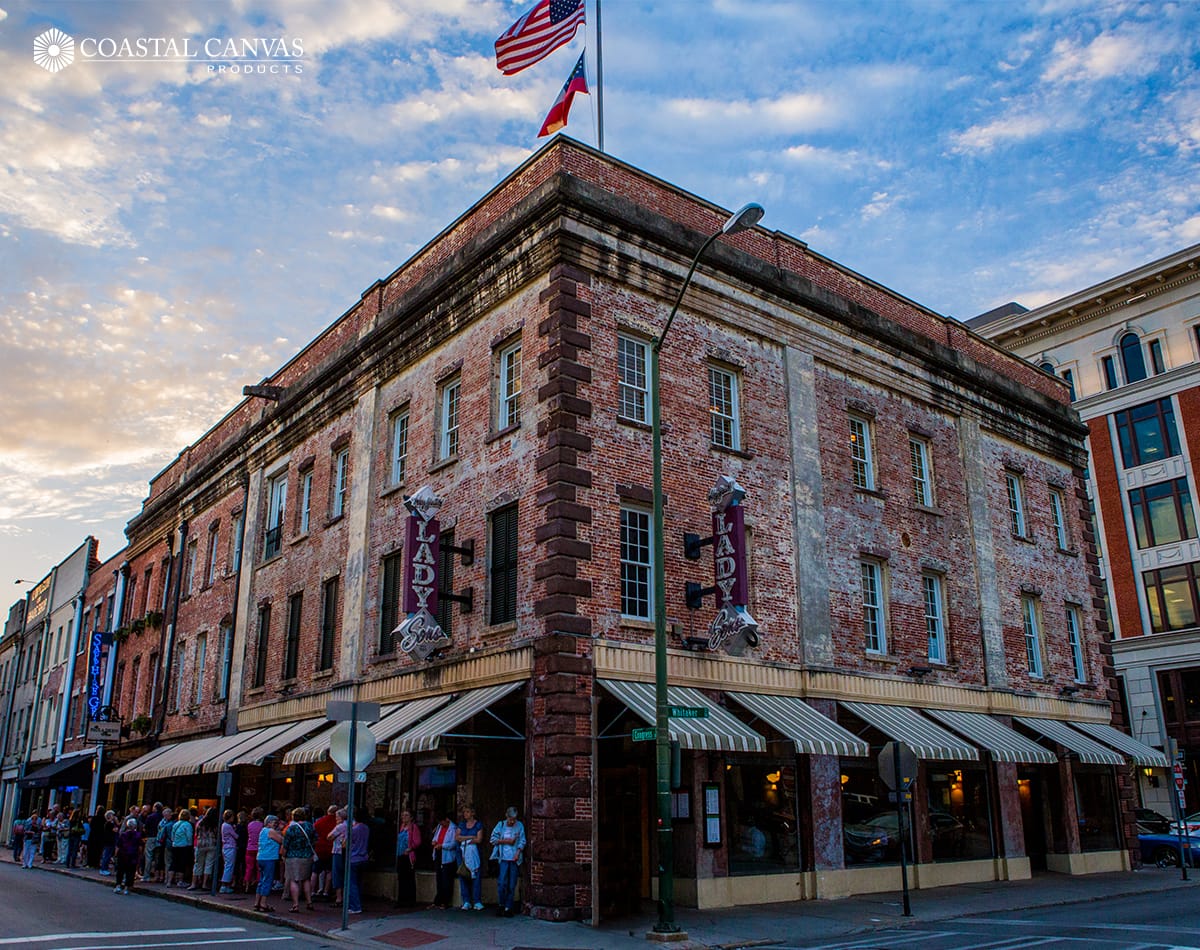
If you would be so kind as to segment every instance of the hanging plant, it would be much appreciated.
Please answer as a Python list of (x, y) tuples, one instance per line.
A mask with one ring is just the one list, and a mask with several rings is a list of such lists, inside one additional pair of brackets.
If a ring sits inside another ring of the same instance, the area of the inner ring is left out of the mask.
[(119, 643), (123, 642), (127, 639), (131, 632), (129, 626), (122, 626), (113, 631), (113, 637), (115, 641)]
[(136, 732), (141, 735), (145, 735), (151, 729), (152, 721), (148, 715), (142, 714), (134, 718), (130, 723), (130, 727), (131, 731)]
[(138, 618), (133, 621), (130, 626), (132, 634), (139, 637), (144, 632), (146, 625), (145, 618)]
[(150, 629), (157, 629), (161, 626), (163, 619), (163, 613), (156, 611), (148, 611), (144, 618), (146, 627)]

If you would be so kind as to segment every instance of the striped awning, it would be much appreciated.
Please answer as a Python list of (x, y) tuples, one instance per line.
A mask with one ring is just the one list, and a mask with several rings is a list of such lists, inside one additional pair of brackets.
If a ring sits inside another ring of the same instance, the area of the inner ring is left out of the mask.
[(798, 753), (805, 754), (863, 757), (869, 755), (869, 744), (841, 727), (798, 697), (735, 692), (729, 691), (727, 696), (792, 740)]
[(442, 738), (467, 720), (486, 709), (500, 699), (524, 685), (524, 680), (466, 691), (424, 721), (410, 727), (391, 742), (388, 750), (391, 755), (430, 751), (438, 747)]
[(127, 768), (121, 776), (120, 781), (145, 781), (184, 776), (199, 773), (203, 764), (208, 758), (215, 743), (225, 737), (208, 737), (208, 738), (183, 741), (172, 745), (166, 753), (140, 764), (136, 763)]
[(1137, 740), (1107, 724), (1078, 721), (1069, 723), (1073, 728), (1081, 730), (1096, 740), (1121, 752), (1128, 756), (1139, 766), (1170, 768), (1172, 764), (1165, 753)]
[[(443, 695), (387, 706), (382, 711), (382, 718), (370, 727), (378, 743), (386, 742), (432, 712), (450, 702), (452, 695)], [(284, 756), (283, 765), (312, 764), (328, 760), (332, 730), (337, 727), (330, 723), (330, 728), (326, 729), (291, 751)]]
[(119, 782), (136, 780), (136, 778), (127, 778), (135, 770), (143, 769), (159, 758), (170, 754), (181, 742), (162, 746), (147, 753), (119, 768), (114, 770), (107, 775), (105, 780), (107, 784), (114, 784)]
[(919, 759), (940, 760), (979, 760), (979, 753), (976, 748), (907, 707), (858, 702), (841, 701), (841, 706), (858, 716), (894, 740), (907, 744)]
[(1121, 756), (1096, 742), (1063, 721), (1028, 717), (1014, 717), (1016, 721), (1045, 737), (1065, 747), (1077, 755), (1081, 763), (1108, 765), (1121, 765), (1125, 762)]
[[(707, 718), (671, 718), (669, 727), (670, 739), (679, 741), (681, 748), (717, 751), (765, 752), (765, 741), (761, 735), (747, 727), (726, 710), (695, 689), (678, 686), (668, 686), (668, 703), (673, 706), (707, 707), (710, 711)], [(656, 725), (655, 685), (625, 681), (599, 680), (601, 685), (649, 725)]]
[(245, 765), (260, 766), (265, 759), (316, 731), (327, 721), (324, 716), (297, 722), (270, 727), (261, 735), (257, 741), (233, 751), (228, 755), (212, 761), (204, 768), (208, 771), (214, 766), (219, 766), (218, 772)]
[(926, 713), (988, 751), (996, 762), (1019, 764), (1055, 764), (1058, 758), (1052, 751), (1021, 735), (991, 716), (986, 714), (956, 710), (928, 709)]

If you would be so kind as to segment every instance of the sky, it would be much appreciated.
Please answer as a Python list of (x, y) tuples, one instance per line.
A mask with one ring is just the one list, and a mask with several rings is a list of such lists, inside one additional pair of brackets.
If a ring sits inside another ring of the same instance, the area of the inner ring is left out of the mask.
[[(124, 0), (0, 0), (0, 492), (0, 578), (12, 601), (88, 536), (97, 535), (102, 559), (117, 553), (154, 475), (240, 401), (241, 387), (271, 373), (537, 149), (542, 121), (585, 45), (592, 95), (576, 98), (565, 133), (596, 146), (595, 0), (587, 0), (588, 30), (535, 65), (509, 78), (497, 71), (492, 43), (533, 0)], [(799, 237), (815, 250), (943, 314), (965, 319), (1013, 299), (1031, 308), (1200, 241), (1200, 3), (1033, 0), (603, 0), (604, 146), (611, 155), (730, 209), (755, 199), (767, 208), (763, 226)], [(262, 38), (274, 70), (234, 72), (226, 44)], [(35, 42), (55, 28), (77, 42), (71, 64), (43, 38), (35, 61)]]

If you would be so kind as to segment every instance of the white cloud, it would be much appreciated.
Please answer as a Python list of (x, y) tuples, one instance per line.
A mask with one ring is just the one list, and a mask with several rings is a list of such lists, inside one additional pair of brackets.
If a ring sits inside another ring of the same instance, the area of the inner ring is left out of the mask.
[(988, 152), (1001, 145), (1029, 140), (1038, 137), (1051, 130), (1059, 127), (1059, 122), (1052, 115), (1032, 114), (1017, 114), (998, 119), (986, 124), (976, 125), (963, 132), (952, 134), (951, 139), (953, 151), (961, 153), (970, 152)]
[(1071, 39), (1060, 39), (1054, 43), (1051, 60), (1040, 76), (1045, 82), (1092, 82), (1124, 75), (1144, 75), (1153, 71), (1168, 42), (1160, 29), (1149, 30), (1138, 27), (1128, 27), (1116, 32), (1102, 33), (1086, 43)]
[(788, 93), (773, 99), (742, 100), (723, 100), (692, 97), (670, 99), (665, 104), (665, 110), (687, 120), (716, 124), (732, 122), (743, 124), (755, 123), (767, 126), (778, 132), (791, 132), (820, 129), (833, 125), (838, 115), (831, 102), (823, 96), (815, 93)]

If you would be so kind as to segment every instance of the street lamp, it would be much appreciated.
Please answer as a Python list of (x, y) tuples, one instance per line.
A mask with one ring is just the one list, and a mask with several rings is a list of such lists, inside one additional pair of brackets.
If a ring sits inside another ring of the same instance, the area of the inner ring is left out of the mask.
[(701, 257), (713, 242), (723, 235), (735, 234), (753, 227), (763, 217), (764, 209), (758, 203), (749, 203), (730, 216), (720, 230), (708, 237), (695, 254), (662, 332), (651, 345), (651, 379), (654, 547), (653, 560), (655, 620), (656, 775), (658, 808), (659, 918), (654, 928), (655, 933), (669, 934), (679, 932), (674, 917), (673, 835), (671, 809), (670, 768), (671, 758), (667, 687), (664, 525), (662, 472), (661, 419), (659, 353)]

